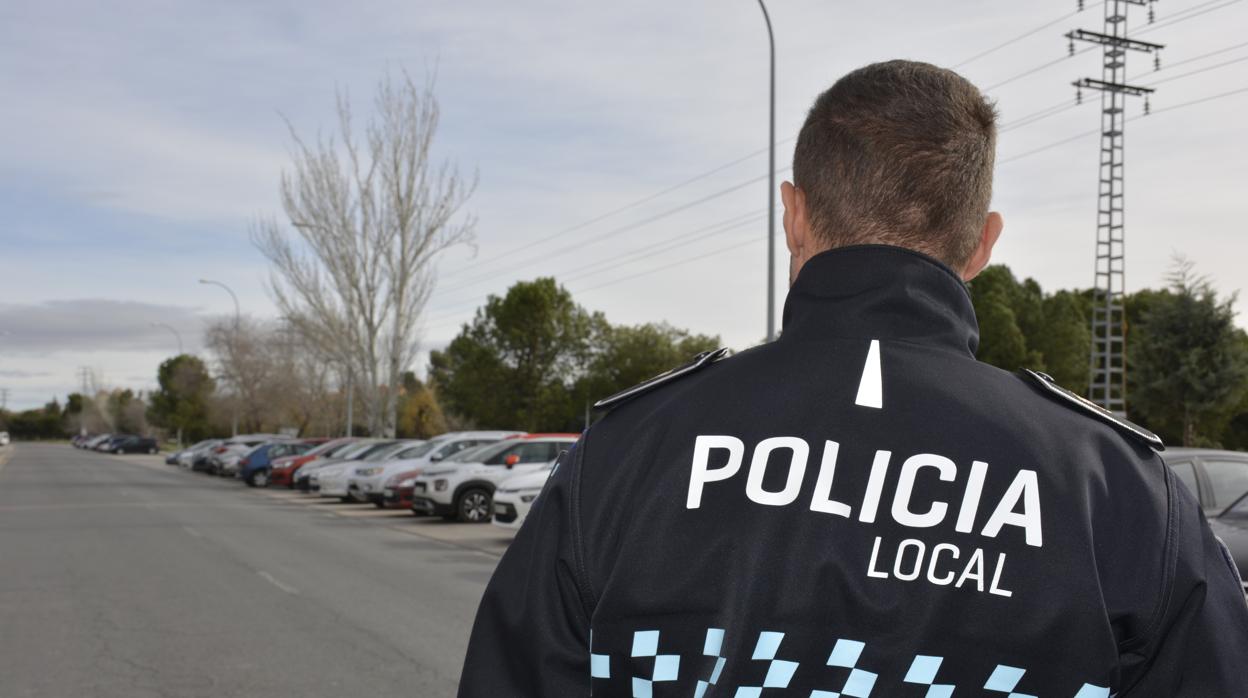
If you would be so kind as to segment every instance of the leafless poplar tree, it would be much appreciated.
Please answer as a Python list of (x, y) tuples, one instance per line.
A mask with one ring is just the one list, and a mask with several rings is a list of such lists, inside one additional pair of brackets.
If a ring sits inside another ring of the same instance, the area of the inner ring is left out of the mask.
[(450, 246), (473, 242), (474, 217), (455, 218), (475, 188), (477, 179), (464, 180), (453, 165), (433, 162), (431, 151), (440, 116), (431, 78), (418, 87), (405, 72), (399, 80), (388, 74), (379, 84), (374, 101), (375, 112), (358, 138), (354, 130), (349, 99), (339, 92), (337, 135), (308, 143), (291, 130), (295, 148), (293, 170), (282, 175), (281, 187), (282, 205), (291, 225), (289, 229), (272, 220), (260, 221), (253, 229), (253, 242), (272, 263), (271, 288), (279, 309), (296, 330), (343, 366), (354, 379), (370, 433), (394, 435), (400, 377), (414, 359), (418, 346), (418, 322), (435, 283), (435, 257)]

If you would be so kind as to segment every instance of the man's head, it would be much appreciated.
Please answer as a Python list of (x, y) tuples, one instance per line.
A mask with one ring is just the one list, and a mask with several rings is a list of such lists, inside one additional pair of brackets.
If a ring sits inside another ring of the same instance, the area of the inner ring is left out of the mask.
[(868, 65), (841, 78), (815, 101), (799, 134), (794, 155), (794, 182), (782, 184), (786, 238), (791, 254), (791, 281), (808, 258), (824, 250), (856, 244), (887, 244), (912, 249), (937, 258), (970, 280), (986, 265), (1003, 225), (1000, 214), (989, 212), (996, 141), (995, 108), (974, 85), (952, 71), (919, 62), (897, 60)]

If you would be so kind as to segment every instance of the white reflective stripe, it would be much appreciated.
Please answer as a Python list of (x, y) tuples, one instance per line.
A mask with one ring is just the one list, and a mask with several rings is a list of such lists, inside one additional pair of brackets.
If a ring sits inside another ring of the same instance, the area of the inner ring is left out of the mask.
[(882, 382), (879, 340), (872, 339), (862, 373), (856, 400), (856, 405), (878, 409), (882, 409)]

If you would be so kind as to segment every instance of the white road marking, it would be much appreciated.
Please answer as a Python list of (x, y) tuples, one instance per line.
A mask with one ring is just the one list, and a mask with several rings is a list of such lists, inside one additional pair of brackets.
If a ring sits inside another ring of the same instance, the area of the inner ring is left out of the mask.
[(872, 339), (864, 366), (856, 399), (856, 405), (878, 409), (882, 409), (882, 377), (879, 340)]
[(299, 595), (299, 590), (278, 580), (269, 573), (262, 570), (257, 570), (258, 575), (284, 592), (293, 595)]

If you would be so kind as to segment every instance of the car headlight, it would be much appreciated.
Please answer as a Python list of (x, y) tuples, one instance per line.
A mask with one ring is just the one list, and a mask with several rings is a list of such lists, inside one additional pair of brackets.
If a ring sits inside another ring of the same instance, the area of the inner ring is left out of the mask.
[(415, 483), (415, 478), (409, 478), (401, 481), (397, 483), (397, 487), (404, 488), (413, 487)]
[(449, 482), (445, 479), (439, 479), (434, 481), (434, 487), (435, 491), (446, 491)]
[(521, 495), (520, 498), (521, 502), (526, 503), (530, 503), (534, 501), (538, 496), (537, 492), (533, 494), (529, 494)]

